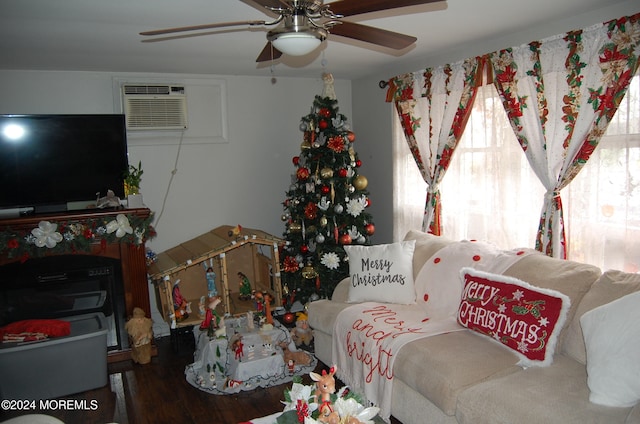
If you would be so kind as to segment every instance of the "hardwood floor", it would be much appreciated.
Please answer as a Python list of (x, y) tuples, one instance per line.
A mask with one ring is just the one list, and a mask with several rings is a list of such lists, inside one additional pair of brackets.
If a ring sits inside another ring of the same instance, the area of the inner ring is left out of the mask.
[[(209, 394), (194, 388), (185, 380), (184, 367), (193, 361), (193, 346), (189, 344), (189, 340), (182, 340), (177, 352), (171, 344), (169, 336), (155, 340), (159, 353), (149, 364), (141, 365), (128, 361), (109, 364), (109, 376), (110, 384), (102, 388), (64, 397), (63, 399), (77, 401), (76, 406), (67, 411), (63, 408), (26, 411), (0, 411), (0, 422), (13, 417), (30, 413), (44, 414), (56, 417), (67, 424), (84, 423), (104, 424), (108, 423), (129, 424), (149, 423), (158, 424), (172, 423), (187, 424), (235, 424), (280, 411), (282, 407), (283, 392), (291, 383), (264, 389), (258, 389), (233, 395), (220, 396)], [(319, 362), (316, 373), (329, 367)], [(304, 376), (304, 384), (313, 384), (309, 377)], [(402, 423), (392, 418), (392, 424)]]

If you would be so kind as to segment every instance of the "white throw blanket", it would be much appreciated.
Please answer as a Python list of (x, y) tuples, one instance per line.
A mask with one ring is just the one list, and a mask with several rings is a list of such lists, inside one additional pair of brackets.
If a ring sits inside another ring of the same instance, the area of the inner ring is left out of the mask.
[[(533, 252), (529, 250), (502, 251), (484, 243), (462, 241), (446, 246), (426, 262), (415, 281), (418, 303), (411, 305), (388, 304), (373, 302), (355, 304), (341, 311), (336, 319), (333, 336), (332, 357), (338, 369), (337, 375), (347, 385), (380, 408), (380, 416), (388, 422), (390, 415), (394, 361), (400, 350), (406, 343), (423, 338), (465, 329), (457, 323), (456, 314), (462, 291), (462, 281), (459, 274), (461, 268), (468, 266), (479, 268), (487, 272), (502, 273), (521, 258)], [(437, 302), (436, 307), (431, 306)]]
[(388, 421), (390, 414), (391, 394), (393, 374), (393, 363), (401, 347), (414, 340), (448, 332), (463, 330), (454, 317), (436, 321), (424, 320), (425, 316), (424, 311), (415, 305), (384, 304), (375, 302), (366, 302), (348, 307), (339, 313), (334, 330), (333, 359), (338, 369), (338, 377), (355, 391), (362, 394), (371, 402), (380, 408), (380, 416)]

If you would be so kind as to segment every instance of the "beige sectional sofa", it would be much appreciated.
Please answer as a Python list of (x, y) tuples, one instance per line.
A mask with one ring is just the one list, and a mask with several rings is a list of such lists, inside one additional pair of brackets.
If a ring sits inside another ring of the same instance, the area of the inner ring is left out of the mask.
[[(534, 286), (556, 290), (570, 297), (571, 304), (564, 327), (559, 335), (552, 364), (548, 366), (524, 368), (518, 365), (518, 358), (512, 351), (485, 337), (467, 329), (413, 341), (401, 348), (395, 361), (391, 408), (391, 414), (404, 424), (445, 423), (478, 424), (556, 423), (560, 424), (577, 423), (640, 423), (640, 404), (628, 407), (603, 406), (590, 402), (587, 368), (587, 355), (579, 318), (586, 312), (629, 294), (640, 290), (640, 275), (613, 271), (602, 272), (598, 267), (576, 262), (554, 259), (541, 254), (531, 254), (521, 259), (505, 271), (504, 275), (525, 281)], [(309, 304), (309, 322), (315, 333), (315, 349), (317, 357), (326, 364), (332, 364), (332, 339), (336, 317), (346, 307), (349, 279), (345, 279), (336, 287), (331, 300), (322, 299)], [(404, 240), (416, 240), (413, 262), (414, 276), (418, 274), (425, 262), (441, 249), (454, 241), (411, 230)]]

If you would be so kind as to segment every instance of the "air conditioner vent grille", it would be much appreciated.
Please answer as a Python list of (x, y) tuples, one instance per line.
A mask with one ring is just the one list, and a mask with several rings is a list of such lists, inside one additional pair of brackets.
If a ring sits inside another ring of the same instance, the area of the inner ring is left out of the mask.
[(170, 86), (166, 85), (124, 85), (124, 94), (127, 95), (167, 95), (171, 93)]
[(187, 128), (187, 107), (185, 90), (183, 86), (160, 85), (128, 84), (123, 86), (123, 100), (127, 130), (175, 130)]

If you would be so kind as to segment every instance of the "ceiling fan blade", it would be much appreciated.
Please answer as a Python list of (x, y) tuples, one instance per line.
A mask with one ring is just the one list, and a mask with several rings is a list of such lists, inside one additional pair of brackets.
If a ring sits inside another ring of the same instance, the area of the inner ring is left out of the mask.
[(372, 12), (380, 11), (399, 8), (410, 6), (439, 2), (444, 0), (369, 0), (365, 1), (345, 0), (338, 0), (329, 4), (331, 11), (337, 14), (345, 16), (350, 16)]
[(265, 8), (288, 8), (289, 6), (286, 1), (274, 0), (250, 0), (258, 4), (262, 7)]
[(267, 23), (264, 21), (237, 21), (235, 22), (230, 22), (207, 24), (183, 27), (172, 28), (156, 30), (141, 32), (140, 35), (147, 36), (151, 36), (182, 32), (202, 30), (210, 29), (227, 27), (232, 26), (239, 26), (243, 25), (256, 26), (264, 25)]
[(330, 29), (330, 34), (337, 35), (362, 41), (398, 50), (404, 49), (414, 43), (418, 38), (378, 28), (345, 21), (341, 21), (341, 23), (334, 26)]
[(256, 62), (265, 62), (277, 59), (282, 56), (282, 52), (277, 49), (273, 47), (271, 42), (268, 42), (263, 49), (256, 60)]

